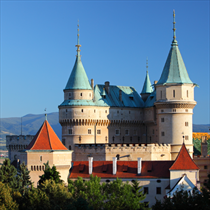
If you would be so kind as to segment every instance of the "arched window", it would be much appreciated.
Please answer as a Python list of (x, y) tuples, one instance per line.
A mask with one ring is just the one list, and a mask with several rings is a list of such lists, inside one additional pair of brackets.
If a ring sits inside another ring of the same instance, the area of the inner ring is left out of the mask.
[(34, 171), (36, 171), (36, 166), (34, 166)]
[(173, 96), (175, 99), (175, 90), (173, 90)]
[(188, 89), (186, 92), (187, 98), (189, 96), (188, 93)]
[(113, 141), (113, 143), (115, 139), (114, 135), (112, 139)]
[(39, 168), (37, 165), (37, 170), (38, 172)]
[(33, 171), (33, 166), (31, 166), (31, 171)]

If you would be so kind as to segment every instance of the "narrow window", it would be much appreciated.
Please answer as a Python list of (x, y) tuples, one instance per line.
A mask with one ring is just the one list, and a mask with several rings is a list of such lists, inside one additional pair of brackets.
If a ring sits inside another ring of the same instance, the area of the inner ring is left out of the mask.
[(33, 171), (33, 166), (31, 166), (31, 171)]
[(36, 171), (36, 166), (34, 166), (34, 171)]
[(187, 98), (188, 96), (188, 89), (186, 92)]
[(79, 136), (79, 143), (81, 143), (81, 136)]
[(81, 109), (81, 112), (83, 112), (83, 109)]
[(91, 97), (91, 93), (90, 92), (89, 97)]
[(185, 122), (185, 126), (188, 126), (188, 122)]
[(186, 109), (185, 112), (188, 112), (188, 109)]
[(119, 114), (119, 111), (116, 112)]
[(162, 91), (160, 91), (160, 97), (162, 100)]
[(42, 170), (44, 171), (44, 166), (42, 166)]
[(164, 112), (164, 110), (161, 110), (161, 112)]
[(72, 134), (72, 129), (69, 129), (69, 134)]
[(129, 130), (125, 130), (125, 135), (129, 135)]
[(185, 136), (185, 140), (189, 140), (188, 136)]
[(40, 161), (42, 161), (42, 156), (40, 156)]
[(140, 137), (138, 135), (138, 142), (140, 142)]
[(37, 170), (38, 172), (39, 168), (37, 165)]
[(71, 150), (71, 146), (69, 144), (69, 150)]
[(91, 129), (88, 129), (88, 134), (91, 134)]
[(115, 138), (113, 135), (112, 141), (113, 139), (113, 143)]
[(40, 172), (42, 170), (40, 165), (39, 168)]
[(175, 99), (175, 90), (173, 90), (173, 96)]
[(161, 122), (164, 122), (164, 118), (161, 118)]
[(107, 143), (107, 136), (105, 136), (105, 140)]
[(105, 110), (105, 113), (107, 113), (107, 110)]
[(144, 187), (144, 194), (149, 194), (149, 188), (148, 187)]
[(124, 143), (124, 135), (122, 138), (122, 139)]
[(80, 96), (82, 96), (82, 93), (80, 93)]
[(101, 134), (101, 130), (97, 130), (97, 134), (101, 135), (99, 134)]
[(156, 194), (161, 194), (161, 187), (157, 187), (156, 190)]
[(130, 142), (132, 142), (132, 137), (130, 137)]
[(163, 132), (161, 132), (161, 136), (165, 136), (165, 133)]
[(94, 113), (96, 113), (96, 110), (94, 110)]
[(207, 165), (204, 165), (204, 169), (208, 169)]
[(120, 134), (120, 131), (119, 130), (115, 130), (115, 134), (118, 135)]

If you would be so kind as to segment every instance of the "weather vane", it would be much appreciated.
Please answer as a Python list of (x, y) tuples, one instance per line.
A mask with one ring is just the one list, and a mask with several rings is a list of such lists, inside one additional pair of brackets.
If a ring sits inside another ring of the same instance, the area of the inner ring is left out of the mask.
[(77, 45), (75, 45), (77, 48), (77, 54), (78, 52), (78, 55), (81, 50), (80, 49), (81, 45), (79, 43), (79, 21), (78, 19), (78, 23), (77, 27), (78, 25), (77, 34)]
[(47, 120), (47, 115), (46, 111), (47, 109), (46, 108), (44, 109), (45, 113), (45, 120)]

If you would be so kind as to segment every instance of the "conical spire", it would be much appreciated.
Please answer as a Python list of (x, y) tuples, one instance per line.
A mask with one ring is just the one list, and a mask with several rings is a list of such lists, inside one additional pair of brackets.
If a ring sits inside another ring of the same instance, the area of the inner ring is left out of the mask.
[(176, 32), (175, 23), (175, 11), (173, 11), (173, 39), (170, 51), (167, 59), (162, 73), (157, 85), (160, 84), (174, 83), (183, 84), (193, 84), (191, 80), (190, 79), (183, 60), (177, 44), (176, 35), (175, 30)]
[(146, 94), (154, 92), (153, 91), (153, 89), (149, 78), (148, 67), (148, 58), (146, 61), (146, 76), (144, 84), (142, 90), (141, 94)]
[(76, 48), (77, 46), (77, 51), (76, 60), (72, 71), (66, 86), (65, 89), (81, 89), (86, 90), (86, 89), (90, 90), (92, 89), (89, 82), (88, 78), (82, 63), (81, 60), (80, 49), (81, 45), (79, 43), (79, 23), (78, 21), (77, 38), (77, 43)]

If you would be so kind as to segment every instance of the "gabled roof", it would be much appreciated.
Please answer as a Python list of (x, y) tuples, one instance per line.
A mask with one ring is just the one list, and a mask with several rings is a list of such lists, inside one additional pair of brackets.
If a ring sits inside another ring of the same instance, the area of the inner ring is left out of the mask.
[(184, 142), (179, 153), (174, 163), (169, 170), (199, 170), (198, 166), (196, 165), (190, 156), (186, 148)]
[(192, 193), (193, 189), (196, 187), (190, 180), (187, 176), (188, 175), (184, 174), (173, 187), (166, 195), (168, 197), (173, 197), (173, 196), (176, 192), (181, 190), (186, 191)]
[[(121, 86), (109, 85), (109, 94), (105, 89), (105, 85), (96, 85), (94, 90), (95, 102), (96, 106), (101, 106), (120, 107), (143, 107), (144, 105), (144, 103), (141, 97), (140, 96), (133, 87), (125, 86)], [(122, 100), (120, 100), (119, 94), (120, 90), (122, 95)]]
[(81, 89), (86, 90), (86, 89), (90, 90), (92, 89), (89, 82), (88, 78), (82, 63), (80, 54), (78, 54), (76, 58), (76, 60), (72, 71), (66, 86), (65, 89), (65, 90), (70, 89)]
[[(117, 178), (115, 177), (122, 178), (134, 178), (132, 179), (139, 178), (170, 178), (170, 174), (169, 169), (173, 163), (175, 161), (142, 161), (142, 168), (141, 173), (139, 176), (137, 173), (137, 161), (117, 161), (117, 171), (116, 175), (113, 175), (113, 162), (111, 161), (93, 161), (93, 170), (92, 174), (99, 177), (104, 178)], [(89, 166), (89, 162), (87, 161), (74, 161), (73, 163), (73, 167), (70, 174), (69, 178), (75, 178), (79, 177), (88, 178), (90, 177), (88, 170)], [(84, 164), (84, 167), (82, 171), (80, 169), (82, 165), (82, 168)]]
[(26, 150), (68, 150), (62, 143), (59, 139), (50, 125), (47, 120), (45, 120), (41, 127), (33, 139), (27, 147)]
[(153, 91), (153, 89), (149, 78), (149, 74), (147, 70), (145, 79), (141, 94), (146, 94), (154, 92)]

